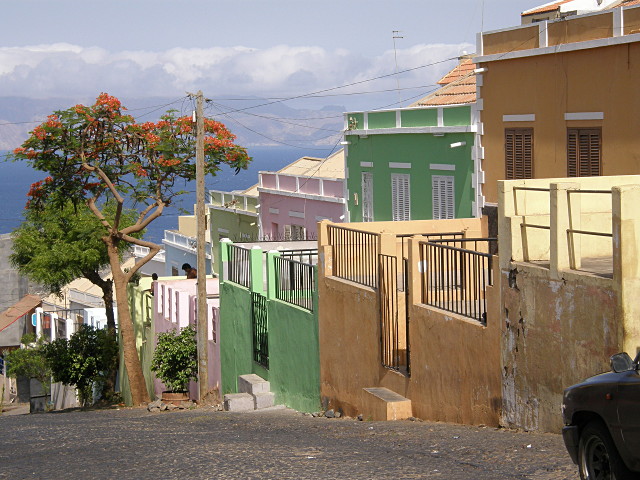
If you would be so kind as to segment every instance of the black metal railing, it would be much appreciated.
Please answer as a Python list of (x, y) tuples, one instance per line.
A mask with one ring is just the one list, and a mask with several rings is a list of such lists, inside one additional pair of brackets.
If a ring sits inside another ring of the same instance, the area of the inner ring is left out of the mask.
[(379, 247), (377, 234), (333, 225), (329, 225), (328, 230), (329, 243), (332, 247), (333, 255), (333, 276), (344, 279), (373, 288), (378, 288), (378, 259)]
[(497, 239), (472, 239), (436, 240), (428, 242), (420, 242), (420, 262), (423, 267), (421, 300), (423, 304), (429, 305), (474, 319), (485, 325), (487, 321), (486, 287), (493, 285), (492, 268), (492, 256), (488, 253), (490, 246)]
[(398, 260), (396, 256), (379, 254), (380, 282), (379, 286), (380, 308), (381, 348), (382, 366), (409, 375), (409, 341), (408, 323), (405, 315), (400, 315), (399, 301), (398, 268)]
[(312, 249), (297, 249), (279, 250), (280, 256), (286, 258), (292, 259), (302, 263), (316, 265), (318, 260), (318, 251), (317, 247)]
[(267, 301), (265, 296), (257, 292), (251, 292), (252, 308), (253, 342), (253, 359), (260, 365), (268, 369), (269, 367), (268, 329)]
[(313, 296), (316, 291), (315, 276), (315, 266), (288, 258), (280, 256), (281, 257), (274, 257), (276, 288), (276, 298), (291, 304), (299, 306), (313, 312)]
[(228, 272), (228, 280), (248, 288), (251, 288), (250, 259), (251, 250), (230, 243), (229, 247)]

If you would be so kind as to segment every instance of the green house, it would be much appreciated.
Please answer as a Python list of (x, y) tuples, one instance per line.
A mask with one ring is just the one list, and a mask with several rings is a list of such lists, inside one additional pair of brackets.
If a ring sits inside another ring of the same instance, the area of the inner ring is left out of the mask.
[(481, 189), (484, 176), (481, 169), (482, 149), (479, 143), (478, 106), (475, 101), (476, 95), (475, 66), (470, 59), (465, 59), (439, 82), (444, 87), (410, 107), (388, 110), (346, 113), (344, 139), (347, 173), (347, 202), (350, 222), (419, 220), (479, 217), (485, 201)]

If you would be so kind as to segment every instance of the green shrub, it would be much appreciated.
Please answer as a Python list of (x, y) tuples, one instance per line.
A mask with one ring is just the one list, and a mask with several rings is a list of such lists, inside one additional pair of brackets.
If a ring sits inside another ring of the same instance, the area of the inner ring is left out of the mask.
[(186, 392), (188, 381), (198, 379), (196, 330), (191, 326), (187, 326), (178, 333), (174, 331), (158, 334), (158, 341), (151, 364), (151, 369), (171, 392)]

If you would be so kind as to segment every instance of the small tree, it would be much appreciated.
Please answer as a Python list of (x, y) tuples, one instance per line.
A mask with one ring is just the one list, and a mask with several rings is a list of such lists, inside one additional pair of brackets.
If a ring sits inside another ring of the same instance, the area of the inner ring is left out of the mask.
[[(107, 250), (102, 238), (104, 234), (104, 227), (96, 217), (85, 208), (78, 208), (68, 201), (63, 206), (45, 204), (42, 210), (26, 209), (24, 213), (24, 221), (12, 234), (12, 249), (11, 262), (24, 275), (46, 288), (50, 293), (59, 294), (64, 286), (77, 278), (84, 277), (101, 289), (106, 313), (108, 331), (115, 343), (116, 333), (114, 310), (113, 282), (109, 279), (103, 279), (99, 272), (110, 264)], [(110, 373), (105, 384), (104, 395), (113, 394), (117, 369), (117, 355), (114, 355), (109, 369)], [(122, 214), (124, 225), (133, 225), (137, 217), (132, 209), (125, 209)], [(115, 215), (115, 208), (106, 204), (105, 211), (108, 218), (113, 219)], [(121, 243), (119, 247), (121, 256), (129, 245)], [(138, 232), (135, 237), (141, 237), (143, 232)]]
[(27, 334), (22, 337), (22, 348), (4, 352), (6, 371), (7, 376), (14, 378), (21, 377), (38, 380), (41, 384), (45, 395), (49, 394), (50, 388), (51, 370), (46, 358), (44, 351), (46, 344), (42, 336), (36, 341), (35, 334)]
[(197, 353), (196, 330), (191, 326), (187, 326), (178, 333), (174, 330), (158, 334), (158, 342), (152, 360), (151, 368), (170, 391), (177, 392), (186, 391), (188, 382), (197, 379)]
[[(104, 227), (102, 239), (106, 246), (115, 287), (125, 367), (129, 380), (133, 404), (137, 405), (149, 400), (138, 352), (126, 291), (127, 282), (160, 250), (160, 245), (134, 238), (134, 234), (143, 230), (155, 219), (159, 217), (176, 196), (185, 193), (177, 188), (178, 179), (193, 180), (196, 174), (194, 126), (191, 117), (177, 117), (170, 111), (158, 122), (135, 123), (132, 117), (126, 114), (118, 99), (102, 93), (92, 106), (77, 105), (49, 116), (48, 120), (34, 129), (28, 139), (12, 155), (12, 159), (25, 161), (38, 170), (48, 172), (51, 177), (32, 188), (28, 208), (39, 210), (47, 204), (62, 205), (69, 199), (74, 205), (87, 207)], [(206, 174), (215, 174), (220, 168), (220, 164), (225, 163), (239, 170), (247, 167), (250, 160), (245, 149), (233, 143), (235, 138), (221, 122), (205, 119), (204, 153)], [(149, 254), (127, 272), (123, 271), (120, 260), (120, 245), (124, 243), (149, 247)], [(133, 225), (125, 225), (122, 217), (125, 201), (138, 207), (139, 216)], [(109, 219), (103, 210), (105, 198), (113, 201), (117, 207), (113, 219)]]
[(92, 404), (94, 386), (101, 387), (108, 375), (113, 356), (117, 354), (117, 345), (112, 336), (105, 329), (96, 329), (88, 325), (83, 325), (68, 339), (60, 338), (44, 346), (44, 354), (50, 366), (55, 381), (75, 386), (78, 390), (82, 407)]

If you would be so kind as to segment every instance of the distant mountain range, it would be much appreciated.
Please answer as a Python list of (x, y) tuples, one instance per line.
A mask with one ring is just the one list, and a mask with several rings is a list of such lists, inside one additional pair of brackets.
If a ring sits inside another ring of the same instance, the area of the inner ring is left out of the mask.
[[(244, 146), (275, 146), (280, 145), (309, 146), (313, 145), (333, 147), (340, 139), (343, 126), (343, 115), (346, 107), (333, 105), (314, 109), (302, 109), (292, 108), (283, 103), (256, 97), (251, 98), (221, 97), (206, 103), (205, 115), (222, 122), (238, 137), (237, 142)], [(18, 146), (28, 137), (28, 133), (39, 123), (56, 110), (66, 109), (78, 103), (91, 104), (95, 99), (79, 98), (75, 99), (63, 98), (38, 99), (18, 97), (0, 97), (0, 150), (11, 150)], [(139, 121), (153, 121), (169, 109), (175, 109), (181, 114), (191, 114), (193, 103), (189, 98), (178, 101), (174, 98), (155, 98), (121, 99), (132, 115)]]

